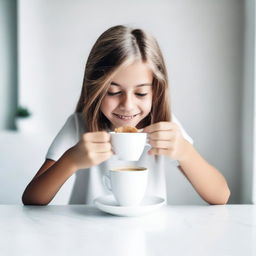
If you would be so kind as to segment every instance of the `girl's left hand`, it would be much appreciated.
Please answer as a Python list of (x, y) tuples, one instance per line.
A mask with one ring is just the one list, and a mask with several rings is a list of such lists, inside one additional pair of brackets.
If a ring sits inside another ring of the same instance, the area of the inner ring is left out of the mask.
[(152, 147), (148, 153), (151, 155), (165, 155), (171, 158), (179, 161), (183, 159), (186, 155), (188, 143), (183, 137), (180, 130), (179, 126), (175, 123), (171, 122), (159, 122), (150, 125), (144, 128), (142, 132), (148, 133), (149, 143)]

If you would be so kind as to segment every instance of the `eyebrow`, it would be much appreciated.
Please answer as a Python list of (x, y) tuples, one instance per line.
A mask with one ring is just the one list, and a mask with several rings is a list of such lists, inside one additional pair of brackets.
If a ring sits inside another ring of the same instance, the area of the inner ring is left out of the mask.
[[(152, 86), (152, 83), (145, 83), (137, 85), (134, 87), (150, 86)], [(115, 82), (111, 82), (111, 85), (117, 86), (121, 86), (121, 85)]]

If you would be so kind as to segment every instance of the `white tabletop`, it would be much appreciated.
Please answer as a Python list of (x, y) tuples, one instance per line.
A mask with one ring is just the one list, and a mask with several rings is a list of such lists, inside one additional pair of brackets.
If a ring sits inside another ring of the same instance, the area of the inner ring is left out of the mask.
[(46, 256), (53, 255), (90, 255), (132, 256), (137, 255), (143, 256), (160, 255), (177, 256), (186, 255), (218, 255), (245, 256), (256, 255), (256, 206), (248, 205), (204, 206), (166, 206), (148, 215), (139, 217), (119, 217), (106, 214), (91, 206), (80, 205), (54, 206), (44, 206), (0, 205), (0, 255), (6, 256), (13, 255), (42, 255)]

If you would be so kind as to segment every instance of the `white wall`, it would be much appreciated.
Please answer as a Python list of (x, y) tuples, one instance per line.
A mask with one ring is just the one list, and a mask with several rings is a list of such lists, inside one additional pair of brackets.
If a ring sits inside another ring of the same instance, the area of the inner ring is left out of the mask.
[(253, 107), (251, 113), (251, 114), (253, 121), (253, 132), (252, 139), (253, 143), (252, 154), (252, 168), (251, 168), (253, 173), (252, 176), (253, 185), (252, 192), (252, 201), (255, 205), (256, 203), (256, 54), (256, 35), (255, 28), (256, 16), (255, 18), (256, 8), (255, 1), (251, 0), (247, 0), (249, 1), (248, 8), (250, 8), (251, 7), (253, 11), (251, 13), (251, 24), (254, 24), (251, 27), (253, 31), (251, 34), (253, 35), (253, 50), (250, 52), (253, 53), (253, 62), (251, 66), (253, 67), (253, 72), (251, 72), (251, 77), (253, 77), (251, 85), (253, 98)]
[[(242, 120), (241, 140), (242, 148), (242, 161), (241, 190), (242, 202), (247, 203), (253, 203), (253, 169), (255, 168), (254, 163), (256, 159), (254, 149), (255, 146), (253, 142), (255, 138), (254, 124), (255, 120), (255, 112), (254, 108), (255, 102), (255, 97), (254, 93), (255, 89), (255, 76), (254, 78), (255, 70), (255, 30), (255, 1), (251, 0), (245, 0), (245, 22), (244, 39), (245, 37), (244, 46), (244, 64), (243, 89)], [(254, 183), (256, 185), (256, 179)]]
[(0, 61), (0, 130), (5, 129), (15, 129), (14, 120), (14, 116), (16, 111), (17, 103), (17, 42), (17, 22), (16, 13), (17, 11), (16, 0), (0, 0)]
[[(127, 24), (144, 28), (156, 36), (165, 56), (170, 76), (172, 107), (178, 117), (195, 142), (195, 146), (208, 161), (220, 169), (227, 179), (232, 193), (230, 203), (236, 203), (240, 201), (241, 156), (240, 151), (242, 70), (243, 46), (243, 2), (238, 0), (226, 0), (220, 1), (208, 0), (180, 1), (176, 0), (164, 1), (120, 1), (114, 0), (110, 1), (58, 0), (19, 0), (19, 100), (21, 104), (27, 105), (34, 114), (35, 122), (42, 131), (53, 137), (67, 117), (74, 109), (80, 93), (85, 63), (90, 50), (97, 37), (110, 26), (118, 24)], [(188, 182), (184, 182), (184, 178), (178, 174), (167, 173), (168, 178), (174, 186), (181, 186), (181, 193), (177, 195), (175, 202), (181, 202), (202, 203)]]

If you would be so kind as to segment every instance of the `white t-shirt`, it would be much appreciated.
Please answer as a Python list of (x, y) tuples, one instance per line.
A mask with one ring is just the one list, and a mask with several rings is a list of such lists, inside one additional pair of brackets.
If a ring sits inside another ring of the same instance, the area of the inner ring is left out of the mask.
[[(151, 156), (147, 154), (149, 147), (145, 147), (144, 151), (140, 159), (136, 162), (129, 162), (118, 159), (116, 155), (114, 155), (106, 161), (96, 166), (90, 168), (78, 170), (75, 174), (76, 175), (71, 195), (69, 201), (70, 204), (92, 204), (93, 200), (98, 197), (104, 195), (109, 194), (109, 191), (103, 186), (102, 177), (105, 171), (115, 167), (129, 165), (147, 167), (149, 171), (147, 191), (146, 192), (147, 195), (157, 195), (167, 199), (165, 171), (178, 166), (178, 161), (170, 159), (169, 157), (163, 156)], [(53, 141), (46, 155), (46, 159), (51, 159), (57, 161), (66, 151), (77, 143), (80, 139), (82, 134), (86, 132), (85, 123), (81, 114), (82, 113), (75, 113), (70, 115), (66, 122)], [(172, 114), (172, 121), (180, 127), (183, 137), (188, 141), (193, 144), (193, 140), (191, 138), (186, 132), (176, 117)]]

